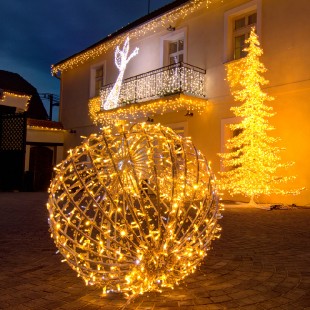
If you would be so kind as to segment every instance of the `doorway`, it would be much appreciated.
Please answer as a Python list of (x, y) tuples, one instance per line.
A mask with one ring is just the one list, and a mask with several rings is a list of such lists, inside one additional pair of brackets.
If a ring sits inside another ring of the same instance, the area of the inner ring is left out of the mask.
[(29, 172), (31, 176), (32, 182), (32, 191), (46, 191), (48, 188), (52, 177), (53, 167), (53, 151), (47, 147), (43, 146), (35, 146), (30, 149)]

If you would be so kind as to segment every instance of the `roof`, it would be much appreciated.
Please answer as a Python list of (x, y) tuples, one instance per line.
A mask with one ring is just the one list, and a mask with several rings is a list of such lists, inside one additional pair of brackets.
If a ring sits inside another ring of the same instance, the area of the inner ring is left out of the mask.
[(31, 96), (28, 107), (27, 113), (30, 118), (41, 119), (47, 119), (47, 113), (41, 100), (36, 88), (27, 81), (21, 76), (19, 74), (3, 70), (0, 70), (0, 89), (17, 94), (23, 95), (27, 95)]
[[(144, 16), (129, 24), (118, 30), (94, 44), (79, 52), (74, 54), (67, 58), (58, 62), (51, 67), (56, 68), (69, 61), (77, 57), (86, 53), (86, 52), (96, 48), (105, 43), (109, 42), (117, 37), (126, 33), (133, 29), (145, 24), (171, 11), (172, 11), (181, 6), (191, 2), (198, 3), (203, 2), (200, 0), (176, 0), (154, 11), (149, 14)], [(57, 72), (53, 72), (54, 74)]]
[(64, 129), (63, 126), (61, 122), (52, 121), (48, 120), (44, 120), (34, 119), (28, 118), (27, 121), (27, 125), (33, 127), (38, 127), (50, 129), (57, 130), (62, 130)]

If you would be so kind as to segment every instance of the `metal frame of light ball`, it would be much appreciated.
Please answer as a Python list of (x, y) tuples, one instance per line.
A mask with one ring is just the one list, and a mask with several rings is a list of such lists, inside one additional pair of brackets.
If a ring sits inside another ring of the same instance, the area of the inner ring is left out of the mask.
[(206, 159), (188, 138), (182, 138), (169, 128), (159, 125), (143, 123), (129, 127), (119, 126), (112, 129), (107, 127), (99, 134), (92, 134), (81, 145), (70, 151), (69, 156), (56, 169), (56, 175), (51, 184), (48, 205), (50, 229), (56, 245), (67, 262), (88, 284), (101, 286), (104, 292), (111, 290), (134, 294), (174, 286), (195, 270), (202, 261), (208, 250), (212, 239), (219, 236), (220, 228), (216, 221), (220, 215), (218, 207), (218, 198), (212, 173)]

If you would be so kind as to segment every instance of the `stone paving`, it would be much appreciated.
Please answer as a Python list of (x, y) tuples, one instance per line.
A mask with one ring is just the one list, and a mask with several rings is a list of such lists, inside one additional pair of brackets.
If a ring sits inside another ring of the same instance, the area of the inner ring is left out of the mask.
[[(163, 310), (186, 309), (293, 309), (310, 309), (310, 209), (302, 208), (269, 211), (246, 207), (229, 206), (223, 213), (221, 224), (223, 228), (221, 238), (213, 242), (212, 249), (205, 261), (196, 273), (188, 277), (183, 284), (173, 290), (164, 290), (162, 294), (150, 293), (140, 296), (126, 307), (126, 309), (159, 309)], [(87, 310), (104, 309), (120, 309), (127, 303), (122, 295), (116, 294), (100, 297), (100, 290), (85, 286), (83, 282), (65, 263), (61, 263), (61, 257), (56, 252), (53, 242), (49, 237), (45, 204), (47, 197), (46, 193), (0, 193), (0, 309), (58, 309), (83, 309)]]

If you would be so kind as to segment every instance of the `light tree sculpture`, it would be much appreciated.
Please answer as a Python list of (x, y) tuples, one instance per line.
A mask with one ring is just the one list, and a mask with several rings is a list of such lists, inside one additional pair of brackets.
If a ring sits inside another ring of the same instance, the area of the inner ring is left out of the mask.
[(279, 168), (285, 168), (291, 166), (293, 162), (282, 163), (280, 156), (281, 148), (275, 144), (280, 139), (268, 135), (269, 131), (274, 130), (273, 126), (269, 124), (268, 119), (274, 115), (273, 108), (265, 104), (265, 103), (274, 99), (262, 90), (262, 86), (270, 83), (262, 75), (266, 70), (264, 64), (260, 61), (260, 57), (263, 53), (259, 40), (254, 28), (252, 28), (250, 36), (246, 41), (247, 47), (243, 50), (247, 52), (247, 56), (238, 61), (232, 63), (227, 66), (227, 79), (229, 83), (235, 100), (242, 103), (240, 106), (230, 108), (232, 112), (243, 120), (239, 123), (229, 125), (232, 131), (236, 130), (239, 134), (228, 140), (225, 146), (230, 152), (218, 154), (222, 160), (222, 164), (227, 170), (221, 172), (220, 188), (223, 190), (228, 190), (231, 195), (240, 194), (250, 198), (250, 204), (255, 204), (254, 198), (259, 195), (264, 194), (268, 195), (273, 194), (297, 194), (301, 190), (284, 190), (279, 185), (295, 178), (292, 176), (284, 176), (277, 174)]

